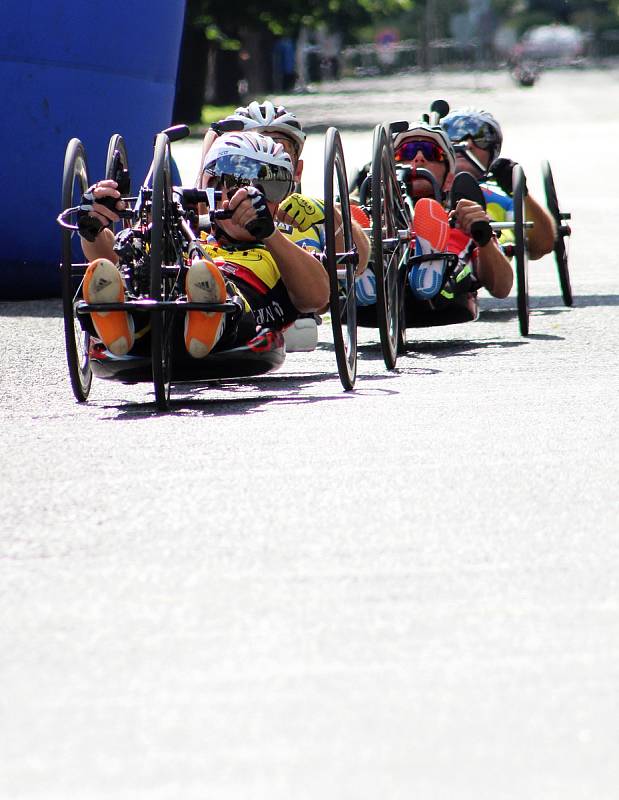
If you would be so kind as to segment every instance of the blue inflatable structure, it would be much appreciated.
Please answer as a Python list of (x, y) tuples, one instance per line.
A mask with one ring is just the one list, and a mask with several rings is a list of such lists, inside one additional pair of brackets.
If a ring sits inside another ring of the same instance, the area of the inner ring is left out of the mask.
[(186, 0), (108, 0), (104, 3), (62, 3), (57, 1), (21, 0), (4, 8), (0, 36), (0, 84), (4, 101), (0, 129), (0, 173), (2, 189), (0, 207), (0, 299), (25, 299), (59, 295), (60, 229), (55, 220), (60, 211), (63, 162), (67, 143), (73, 136), (82, 140), (86, 149), (90, 179), (95, 180), (103, 175), (108, 142), (113, 133), (122, 133), (127, 146), (132, 183), (135, 187), (142, 181), (151, 159), (154, 133), (170, 125)]

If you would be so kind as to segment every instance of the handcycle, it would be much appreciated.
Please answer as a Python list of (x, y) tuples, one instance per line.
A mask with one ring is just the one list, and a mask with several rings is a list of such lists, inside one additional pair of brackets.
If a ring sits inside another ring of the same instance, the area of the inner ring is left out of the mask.
[[(388, 154), (389, 135), (408, 128), (408, 123), (399, 121), (386, 125), (378, 126), (374, 135), (373, 157), (368, 175), (359, 188), (360, 203), (373, 224), (367, 230), (372, 242), (372, 267), (377, 277), (377, 304), (374, 316), (360, 309), (360, 323), (379, 327), (385, 363), (388, 368), (394, 368), (393, 350), (384, 344), (396, 337), (399, 341), (399, 352), (403, 350), (406, 338), (406, 315), (402, 308), (404, 298), (396, 299), (396, 291), (404, 295), (406, 269), (424, 261), (442, 257), (446, 260), (445, 281), (452, 275), (455, 262), (449, 254), (433, 254), (429, 256), (412, 256), (413, 238), (407, 229), (414, 215), (413, 204), (406, 191), (407, 174), (411, 167), (394, 165)], [(526, 220), (525, 197), (526, 180), (521, 165), (515, 165), (513, 176), (513, 221), (490, 222), (490, 228), (497, 232), (507, 229), (513, 230), (513, 240), (503, 246), (506, 255), (514, 260), (519, 328), (523, 336), (528, 335), (530, 311), (528, 280), (528, 231), (534, 224)], [(572, 299), (565, 242), (571, 231), (567, 222), (571, 214), (560, 211), (549, 163), (544, 161), (542, 167), (548, 209), (555, 222), (557, 234), (554, 248), (563, 298), (566, 305), (571, 305)], [(473, 200), (485, 208), (486, 200), (476, 181), (465, 173), (459, 173), (452, 195), (451, 208), (461, 196)], [(399, 218), (398, 245), (394, 245), (393, 234), (387, 237), (387, 228), (383, 225), (382, 237), (387, 245), (381, 252), (381, 226), (373, 222), (383, 207), (385, 198), (393, 204), (382, 212), (387, 219)], [(429, 181), (435, 199), (441, 202), (441, 191), (430, 171), (418, 169), (415, 177)], [(430, 116), (436, 123), (446, 112), (441, 101), (434, 101)], [(394, 257), (399, 264), (400, 279), (392, 284), (384, 278), (394, 271), (391, 261)], [(381, 145), (380, 129), (388, 133)], [(389, 337), (397, 324), (398, 336)], [(399, 307), (399, 315), (390, 312)], [(380, 199), (375, 203), (372, 196)]]
[[(152, 164), (136, 195), (132, 195), (126, 146), (120, 133), (110, 137), (104, 177), (117, 180), (126, 209), (119, 213), (123, 227), (115, 233), (115, 248), (126, 287), (126, 300), (120, 303), (87, 304), (82, 295), (83, 281), (86, 268), (78, 243), (76, 220), (82, 198), (89, 186), (87, 159), (83, 143), (75, 137), (67, 144), (62, 185), (62, 209), (57, 219), (62, 228), (61, 278), (66, 355), (73, 393), (78, 403), (88, 400), (94, 375), (130, 383), (152, 380), (157, 409), (169, 409), (172, 382), (264, 374), (282, 365), (286, 354), (282, 332), (264, 328), (242, 346), (217, 348), (203, 360), (191, 359), (177, 344), (179, 314), (192, 310), (223, 312), (233, 326), (244, 312), (241, 297), (232, 297), (222, 304), (190, 303), (184, 293), (184, 276), (193, 259), (208, 257), (203, 244), (194, 231), (197, 203), (208, 204), (210, 223), (228, 213), (217, 209), (215, 193), (172, 185), (171, 144), (190, 134), (187, 125), (178, 125), (156, 134)], [(356, 323), (354, 303), (354, 275), (357, 257), (352, 235), (344, 156), (339, 131), (330, 127), (325, 140), (325, 248), (318, 256), (329, 274), (331, 318), (338, 371), (345, 390), (353, 388), (356, 375)], [(98, 311), (121, 311), (146, 316), (150, 327), (149, 345), (136, 355), (114, 356), (93, 336), (89, 314)], [(336, 231), (334, 209), (338, 197), (340, 225)], [(343, 243), (343, 249), (336, 248), (336, 239)]]
[[(528, 335), (530, 310), (528, 283), (528, 246), (527, 231), (533, 226), (526, 218), (525, 198), (526, 194), (526, 180), (524, 172), (520, 166), (515, 165), (512, 178), (513, 222), (491, 223), (491, 227), (496, 231), (512, 228), (514, 233), (513, 242), (503, 245), (504, 253), (514, 260), (517, 292), (517, 307), (520, 331), (523, 336)], [(554, 252), (564, 304), (571, 307), (573, 301), (569, 273), (566, 240), (571, 235), (571, 229), (567, 222), (571, 217), (569, 213), (560, 211), (552, 171), (549, 163), (546, 159), (542, 164), (542, 172), (547, 208), (555, 224), (555, 235)], [(431, 107), (430, 116), (436, 124), (449, 112), (449, 104), (443, 100), (435, 100)], [(469, 199), (474, 199), (485, 207), (485, 200), (471, 188), (468, 195)], [(455, 143), (454, 147), (456, 151), (467, 151), (468, 159), (472, 157), (464, 143)], [(477, 162), (482, 173), (485, 167)]]
[[(374, 129), (372, 160), (367, 174), (359, 186), (359, 203), (370, 223), (366, 229), (371, 241), (371, 267), (376, 278), (376, 306), (358, 308), (360, 324), (379, 328), (383, 358), (387, 369), (394, 369), (398, 353), (405, 352), (407, 323), (416, 326), (436, 323), (427, 321), (437, 316), (425, 313), (434, 305), (425, 301), (407, 302), (407, 276), (412, 267), (428, 261), (445, 260), (444, 285), (452, 278), (458, 265), (458, 257), (453, 253), (434, 253), (426, 255), (414, 255), (415, 239), (413, 231), (414, 203), (406, 188), (411, 167), (395, 164), (392, 143), (394, 135), (409, 128), (408, 121), (398, 121), (379, 125)], [(514, 173), (515, 218), (513, 222), (489, 223), (492, 230), (515, 228), (515, 242), (510, 253), (515, 257), (518, 287), (519, 316), (523, 333), (528, 330), (528, 304), (526, 230), (530, 225), (524, 218), (524, 176), (519, 165)], [(461, 197), (473, 200), (485, 207), (485, 199), (477, 182), (468, 174), (457, 175), (451, 195), (451, 208)], [(441, 188), (430, 171), (418, 167), (414, 176), (429, 183), (435, 200), (442, 202)], [(427, 121), (435, 125), (448, 107), (444, 101), (434, 101)], [(456, 316), (453, 321), (463, 321), (466, 316)]]

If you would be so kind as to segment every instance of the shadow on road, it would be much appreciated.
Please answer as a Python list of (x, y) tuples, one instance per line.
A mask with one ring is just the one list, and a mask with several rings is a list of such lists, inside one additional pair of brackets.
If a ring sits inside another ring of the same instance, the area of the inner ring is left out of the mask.
[(397, 372), (378, 375), (360, 375), (355, 390), (351, 392), (340, 391), (317, 395), (303, 394), (304, 389), (334, 378), (333, 374), (317, 373), (304, 373), (296, 375), (281, 375), (239, 379), (173, 384), (170, 412), (161, 412), (151, 403), (130, 402), (121, 404), (102, 404), (101, 408), (118, 411), (113, 421), (175, 415), (224, 416), (248, 414), (263, 410), (262, 406), (292, 404), (296, 405), (338, 400), (349, 401), (368, 394), (395, 395), (400, 391), (388, 389), (367, 387), (372, 381), (396, 378)]
[(501, 339), (479, 340), (470, 339), (468, 340), (443, 340), (407, 342), (406, 351), (406, 356), (425, 355), (441, 358), (464, 355), (468, 356), (475, 355), (477, 351), (481, 351), (489, 349), (502, 349), (519, 347), (526, 344), (526, 340), (518, 340), (508, 341)]

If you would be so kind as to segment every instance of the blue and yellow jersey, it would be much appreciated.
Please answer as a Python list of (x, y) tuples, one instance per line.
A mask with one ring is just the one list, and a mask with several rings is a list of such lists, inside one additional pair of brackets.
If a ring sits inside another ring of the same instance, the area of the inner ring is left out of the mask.
[[(513, 200), (511, 196), (506, 193), (495, 184), (491, 183), (482, 183), (480, 186), (486, 199), (486, 209), (489, 216), (494, 222), (500, 222), (513, 221), (514, 217), (513, 210)], [(500, 232), (498, 239), (500, 244), (504, 244), (513, 243), (515, 239), (513, 229), (505, 229)]]

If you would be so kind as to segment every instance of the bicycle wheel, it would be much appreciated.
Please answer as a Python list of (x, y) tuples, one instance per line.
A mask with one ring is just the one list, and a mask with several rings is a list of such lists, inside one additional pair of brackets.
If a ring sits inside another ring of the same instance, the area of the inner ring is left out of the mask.
[[(89, 359), (89, 350), (90, 336), (81, 326), (75, 312), (76, 305), (82, 298), (83, 277), (85, 270), (85, 264), (77, 265), (83, 260), (77, 232), (62, 228), (62, 250), (61, 281), (66, 355), (73, 394), (78, 402), (85, 402), (90, 392), (92, 380), (92, 371)], [(85, 148), (79, 139), (73, 137), (68, 144), (65, 156), (62, 186), (62, 210), (78, 206), (82, 195), (89, 187)]]
[(519, 323), (521, 335), (526, 336), (529, 332), (528, 268), (528, 258), (525, 223), (526, 217), (525, 211), (524, 180), (524, 173), (520, 165), (515, 165), (513, 173), (513, 187), (515, 254), (517, 289), (517, 302)]
[[(325, 210), (325, 261), (330, 283), (330, 307), (334, 344), (339, 376), (345, 390), (351, 390), (355, 385), (357, 366), (357, 336), (355, 282), (355, 268), (357, 261), (352, 234), (348, 189), (343, 150), (338, 130), (332, 127), (327, 130), (325, 142), (324, 192)], [(340, 209), (334, 208), (339, 201)], [(337, 223), (341, 214), (341, 223)]]
[[(150, 253), (150, 299), (156, 301), (167, 300), (169, 295), (169, 281), (162, 268), (169, 263), (171, 253), (170, 230), (170, 209), (172, 201), (172, 189), (169, 139), (165, 133), (161, 133), (156, 136), (153, 164)], [(153, 309), (151, 313), (151, 349), (152, 373), (156, 406), (161, 410), (168, 410), (170, 405), (171, 365), (172, 313), (159, 309)]]
[(555, 222), (556, 228), (556, 236), (553, 250), (557, 266), (563, 301), (566, 306), (573, 306), (573, 298), (568, 266), (568, 258), (565, 240), (571, 233), (570, 226), (565, 222), (571, 218), (570, 212), (560, 212), (552, 171), (548, 160), (542, 162), (542, 173), (547, 207)]
[(397, 360), (399, 331), (398, 280), (399, 255), (401, 250), (394, 210), (396, 188), (392, 179), (392, 157), (389, 138), (383, 125), (379, 125), (374, 129), (373, 152), (371, 171), (371, 202), (372, 264), (376, 279), (377, 301), (377, 319), (384, 362), (388, 369), (394, 369)]

